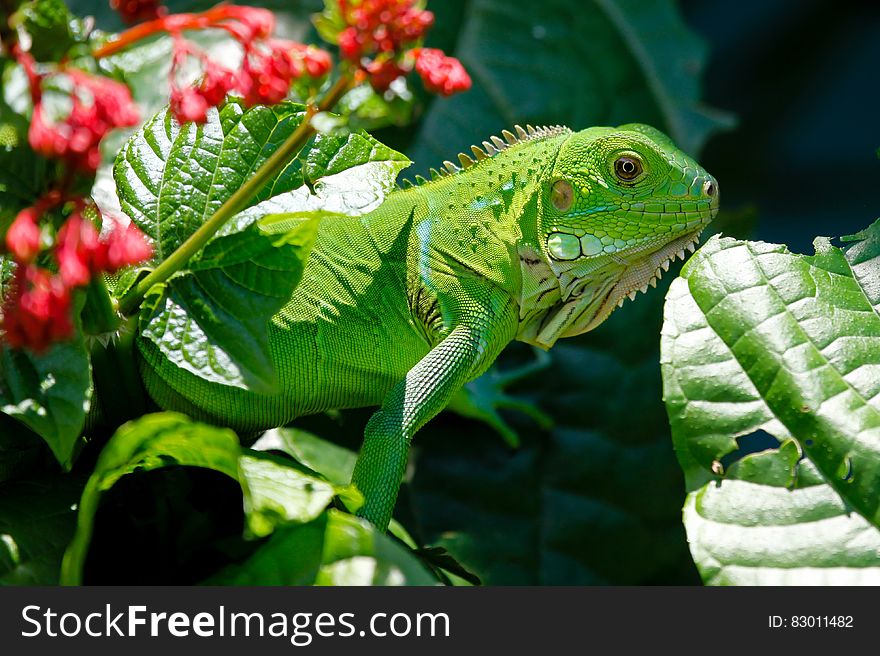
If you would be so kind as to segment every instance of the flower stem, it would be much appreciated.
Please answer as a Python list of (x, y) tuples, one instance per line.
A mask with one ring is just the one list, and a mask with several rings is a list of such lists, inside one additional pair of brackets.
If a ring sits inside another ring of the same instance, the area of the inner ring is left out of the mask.
[[(113, 55), (127, 48), (138, 41), (158, 33), (169, 31), (165, 16), (141, 23), (120, 33), (115, 39), (104, 44), (92, 51), (92, 56), (97, 60)], [(176, 16), (178, 22), (176, 26), (177, 30), (190, 28), (195, 29), (202, 26), (195, 24), (191, 26), (187, 24), (185, 19), (189, 17), (195, 21), (195, 16), (191, 14), (180, 14)]]
[(147, 292), (153, 285), (161, 283), (183, 268), (192, 256), (204, 247), (207, 243), (227, 221), (244, 208), (254, 195), (295, 157), (316, 132), (311, 120), (315, 114), (332, 109), (351, 87), (352, 78), (344, 73), (316, 105), (307, 105), (306, 114), (299, 126), (241, 187), (234, 192), (212, 216), (152, 271), (135, 285), (120, 299), (118, 309), (125, 316), (130, 316), (137, 311)]

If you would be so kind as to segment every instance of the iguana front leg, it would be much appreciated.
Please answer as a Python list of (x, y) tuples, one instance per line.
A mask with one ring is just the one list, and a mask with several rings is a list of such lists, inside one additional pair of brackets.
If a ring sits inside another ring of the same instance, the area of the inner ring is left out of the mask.
[(408, 458), (410, 443), (414, 434), (426, 423), (443, 409), (464, 384), (484, 371), (512, 338), (515, 331), (516, 317), (512, 302), (508, 301), (493, 309), (488, 302), (476, 312), (471, 308), (464, 323), (457, 326), (407, 373), (406, 377), (388, 393), (380, 410), (376, 412), (367, 424), (363, 445), (353, 473), (352, 481), (364, 495), (366, 501), (358, 514), (384, 530), (390, 521)]

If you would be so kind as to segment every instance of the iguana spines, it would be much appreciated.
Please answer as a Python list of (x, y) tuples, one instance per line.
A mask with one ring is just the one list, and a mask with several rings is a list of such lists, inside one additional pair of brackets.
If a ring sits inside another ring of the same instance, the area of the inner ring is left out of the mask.
[(430, 180), (418, 175), (415, 176), (415, 182), (405, 179), (401, 180), (400, 187), (405, 190), (415, 186), (420, 186), (428, 182), (469, 169), (482, 161), (493, 157), (513, 146), (517, 146), (532, 141), (568, 134), (572, 132), (568, 127), (560, 125), (534, 127), (528, 124), (526, 128), (515, 125), (516, 135), (506, 129), (501, 131), (503, 138), (493, 135), (479, 145), (475, 144), (470, 147), (472, 156), (461, 152), (457, 156), (460, 166), (448, 160), (444, 160), (441, 167), (429, 169)]

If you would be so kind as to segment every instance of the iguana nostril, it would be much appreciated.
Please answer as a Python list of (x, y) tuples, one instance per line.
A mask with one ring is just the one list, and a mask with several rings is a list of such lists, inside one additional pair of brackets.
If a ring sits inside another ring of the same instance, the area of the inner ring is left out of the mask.
[(713, 180), (706, 180), (703, 186), (703, 190), (705, 194), (710, 197), (714, 197), (717, 192), (717, 186)]

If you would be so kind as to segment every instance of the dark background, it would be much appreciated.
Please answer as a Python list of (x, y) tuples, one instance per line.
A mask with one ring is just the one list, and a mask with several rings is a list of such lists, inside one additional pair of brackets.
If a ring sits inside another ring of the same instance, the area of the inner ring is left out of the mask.
[(880, 180), (878, 109), (880, 105), (880, 2), (809, 0), (735, 1), (727, 0), (687, 0), (681, 4), (684, 19), (709, 43), (709, 61), (703, 81), (706, 102), (733, 112), (739, 120), (735, 129), (709, 139), (701, 162), (720, 179), (723, 205), (755, 205), (759, 211), (754, 238), (789, 244), (795, 250), (809, 253), (814, 235), (838, 236), (860, 230), (880, 215), (876, 198)]

